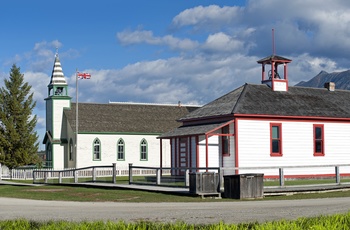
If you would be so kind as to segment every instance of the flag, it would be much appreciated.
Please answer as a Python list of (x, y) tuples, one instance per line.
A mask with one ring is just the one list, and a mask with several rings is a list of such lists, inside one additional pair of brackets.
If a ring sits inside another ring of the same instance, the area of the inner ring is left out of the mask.
[(78, 79), (90, 79), (91, 78), (91, 74), (89, 73), (81, 73), (79, 72), (77, 73)]

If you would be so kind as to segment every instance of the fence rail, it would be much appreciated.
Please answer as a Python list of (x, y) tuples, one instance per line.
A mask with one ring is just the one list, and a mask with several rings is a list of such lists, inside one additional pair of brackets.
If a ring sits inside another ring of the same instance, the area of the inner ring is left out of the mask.
[(129, 184), (144, 184), (169, 186), (188, 187), (191, 173), (205, 172), (210, 171), (219, 173), (221, 186), (223, 186), (223, 175), (251, 173), (262, 173), (265, 175), (276, 175), (270, 178), (279, 180), (279, 186), (285, 186), (285, 181), (291, 178), (306, 176), (310, 178), (324, 175), (328, 178), (332, 178), (335, 184), (340, 184), (344, 177), (350, 177), (350, 164), (324, 165), (285, 166), (265, 167), (234, 167), (230, 168), (226, 167), (216, 168), (217, 167), (207, 168), (176, 168), (164, 167), (162, 168), (156, 167), (134, 166), (130, 163), (128, 168), (117, 168), (115, 163), (111, 165), (88, 167), (84, 168), (74, 169), (55, 170), (49, 169), (14, 169), (10, 171), (3, 166), (0, 171), (0, 179), (28, 180), (32, 179), (34, 183), (63, 183), (67, 181), (77, 183), (80, 179), (84, 178), (91, 181), (96, 182), (98, 178), (107, 177), (111, 179), (108, 182), (116, 183), (116, 177), (121, 176), (127, 176), (129, 179)]

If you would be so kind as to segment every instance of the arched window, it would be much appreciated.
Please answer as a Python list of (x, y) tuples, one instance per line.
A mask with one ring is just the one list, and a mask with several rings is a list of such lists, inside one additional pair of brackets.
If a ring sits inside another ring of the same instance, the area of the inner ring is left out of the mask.
[(73, 145), (73, 141), (74, 140), (70, 139), (69, 146), (69, 161), (73, 161), (73, 148), (74, 150)]
[(96, 138), (93, 143), (93, 160), (101, 160), (101, 144), (99, 139), (97, 138)]
[(122, 138), (118, 140), (117, 145), (117, 160), (120, 161), (125, 160), (125, 144), (123, 139)]
[(146, 161), (148, 157), (148, 153), (147, 142), (145, 139), (142, 139), (140, 143), (140, 160), (142, 161)]

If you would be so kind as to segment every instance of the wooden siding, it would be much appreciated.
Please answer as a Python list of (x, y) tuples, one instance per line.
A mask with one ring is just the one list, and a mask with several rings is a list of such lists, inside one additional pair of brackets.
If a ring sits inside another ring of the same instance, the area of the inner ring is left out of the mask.
[(61, 138), (63, 114), (63, 109), (69, 107), (70, 103), (69, 100), (53, 100), (53, 122), (52, 124), (54, 128), (52, 133), (53, 139), (59, 139)]
[[(324, 122), (324, 123), (309, 121), (271, 120), (257, 120), (240, 119), (238, 122), (238, 141), (239, 167), (260, 167), (283, 166), (321, 165), (336, 164), (345, 164), (350, 162), (350, 124), (344, 123)], [(270, 156), (270, 134), (269, 126), (271, 122), (276, 123), (282, 123), (282, 128), (283, 156), (277, 157)], [(325, 156), (313, 156), (313, 124), (324, 124), (324, 134)], [(334, 174), (334, 168), (312, 168), (308, 169), (289, 169), (287, 173), (292, 173), (296, 175), (323, 174)], [(277, 170), (257, 170), (266, 175), (277, 175)], [(241, 170), (240, 173), (252, 172), (251, 170), (245, 171)]]
[[(222, 167), (233, 168), (235, 167), (235, 140), (234, 136), (231, 136), (229, 139), (229, 147), (230, 155), (228, 156), (223, 156), (222, 162), (223, 161)], [(224, 175), (231, 175), (235, 174), (235, 170), (231, 170), (226, 170), (224, 171)], [(230, 128), (228, 129), (231, 131), (229, 132), (234, 134), (234, 123), (232, 123), (231, 125), (230, 123)]]
[[(109, 165), (113, 163), (117, 163), (117, 167), (127, 168), (129, 163), (133, 163), (134, 165), (141, 166), (160, 167), (160, 157), (159, 153), (160, 147), (160, 143), (158, 139), (155, 138), (158, 136), (152, 135), (116, 135), (105, 134), (107, 135), (99, 134), (79, 134), (78, 139), (79, 140), (77, 161), (78, 163), (77, 168), (84, 167), (96, 165)], [(117, 142), (121, 137), (125, 143), (125, 161), (117, 161)], [(101, 145), (101, 160), (93, 160), (93, 142), (97, 137), (100, 141)], [(140, 160), (140, 143), (143, 138), (147, 141), (147, 154), (148, 152), (147, 160)], [(166, 165), (163, 160), (163, 167), (171, 167), (168, 161)], [(164, 152), (163, 157), (164, 159)]]

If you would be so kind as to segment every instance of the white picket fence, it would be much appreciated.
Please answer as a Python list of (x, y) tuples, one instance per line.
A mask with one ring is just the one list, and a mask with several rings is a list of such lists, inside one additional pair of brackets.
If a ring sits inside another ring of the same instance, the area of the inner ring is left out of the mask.
[[(0, 164), (0, 179), (25, 180), (32, 180), (34, 179), (33, 175), (33, 171), (38, 171), (39, 169), (12, 169), (12, 171), (6, 166)], [(99, 168), (95, 172), (97, 177), (112, 176), (113, 174), (113, 170), (112, 165), (111, 167)], [(91, 168), (87, 168), (85, 169), (77, 170), (79, 178), (91, 177), (93, 172)], [(116, 176), (129, 176), (129, 168), (116, 168)], [(66, 169), (62, 169), (62, 177), (74, 177), (74, 173), (75, 169), (74, 168)], [(40, 169), (40, 170), (44, 176), (48, 171), (52, 177), (56, 177), (55, 175), (57, 170), (53, 171), (52, 169)], [(140, 174), (144, 175), (148, 174), (147, 170), (144, 170), (144, 172), (136, 172), (136, 174)], [(37, 178), (40, 178), (40, 174), (36, 173)]]

